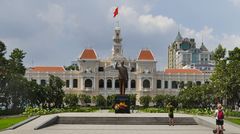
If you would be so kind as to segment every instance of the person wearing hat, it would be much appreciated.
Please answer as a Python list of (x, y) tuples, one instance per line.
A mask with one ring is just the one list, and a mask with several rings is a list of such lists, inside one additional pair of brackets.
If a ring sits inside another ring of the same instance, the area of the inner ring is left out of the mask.
[(217, 133), (220, 133), (220, 131), (224, 131), (225, 130), (224, 127), (224, 112), (221, 104), (219, 102), (217, 105), (217, 109), (215, 110), (215, 114), (214, 114), (216, 118), (216, 127)]

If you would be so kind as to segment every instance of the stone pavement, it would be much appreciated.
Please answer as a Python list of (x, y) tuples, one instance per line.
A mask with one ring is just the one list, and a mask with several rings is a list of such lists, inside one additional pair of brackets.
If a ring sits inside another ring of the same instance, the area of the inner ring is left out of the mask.
[[(121, 114), (109, 113), (102, 111), (103, 112), (89, 113), (64, 113), (49, 115), (42, 116), (28, 123), (13, 130), (7, 130), (0, 132), (0, 134), (177, 134), (212, 134), (212, 130), (215, 122), (215, 118), (211, 117), (195, 116), (183, 114), (175, 114), (175, 117), (197, 117), (200, 125), (177, 125), (173, 126), (163, 125), (92, 125), (76, 124), (72, 125), (64, 124), (58, 124), (45, 128), (37, 130), (33, 129), (51, 118), (57, 115), (62, 116), (78, 116), (82, 117), (86, 116), (91, 117), (167, 117), (167, 113), (143, 113), (125, 114)], [(225, 127), (226, 129), (225, 134), (240, 134), (240, 127), (227, 122), (225, 122)]]

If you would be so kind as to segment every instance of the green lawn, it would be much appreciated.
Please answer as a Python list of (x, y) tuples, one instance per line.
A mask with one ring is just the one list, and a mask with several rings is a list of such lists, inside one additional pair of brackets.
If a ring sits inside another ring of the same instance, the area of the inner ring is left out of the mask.
[(0, 118), (0, 130), (6, 129), (7, 128), (13, 125), (26, 119), (28, 118), (26, 116), (22, 116), (20, 117), (14, 117)]
[(240, 118), (226, 118), (226, 120), (236, 124), (240, 125)]

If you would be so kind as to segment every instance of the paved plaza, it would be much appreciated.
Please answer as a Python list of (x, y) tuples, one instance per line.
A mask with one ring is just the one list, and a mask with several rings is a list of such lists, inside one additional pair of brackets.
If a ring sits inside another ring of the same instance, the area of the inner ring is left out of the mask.
[[(212, 134), (212, 130), (214, 126), (215, 120), (213, 117), (209, 117), (197, 116), (182, 114), (175, 114), (175, 117), (193, 117), (198, 119), (199, 125), (177, 125), (173, 126), (163, 125), (102, 125), (80, 124), (56, 124), (42, 129), (34, 130), (35, 128), (57, 115), (67, 117), (130, 117), (128, 118), (135, 117), (167, 117), (167, 113), (143, 113), (123, 114), (119, 114), (103, 112), (98, 112), (94, 113), (64, 113), (48, 115), (42, 116), (13, 130), (7, 130), (0, 132), (0, 134), (177, 134)], [(231, 123), (227, 122), (225, 124), (226, 129), (225, 134), (240, 134), (240, 127)]]

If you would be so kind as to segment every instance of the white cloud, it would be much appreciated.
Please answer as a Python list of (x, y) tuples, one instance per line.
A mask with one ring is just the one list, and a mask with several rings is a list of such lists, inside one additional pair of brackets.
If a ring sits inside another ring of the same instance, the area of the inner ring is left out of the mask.
[(142, 29), (145, 31), (153, 31), (158, 30), (162, 32), (163, 33), (165, 33), (176, 28), (176, 24), (174, 20), (171, 18), (165, 16), (157, 15), (159, 16), (147, 15), (141, 15), (138, 20)]
[(240, 47), (240, 35), (236, 35), (232, 34), (231, 35), (225, 34), (223, 34), (223, 37), (221, 41), (221, 44), (225, 47), (230, 50), (234, 49), (236, 47)]
[(196, 41), (198, 45), (200, 45), (202, 41), (203, 41), (207, 48), (209, 48), (210, 52), (211, 50), (215, 50), (218, 44), (222, 44), (224, 48), (228, 49), (226, 50), (231, 50), (235, 48), (236, 47), (240, 47), (240, 35), (231, 34), (227, 34), (225, 33), (221, 35), (214, 34), (213, 29), (214, 28), (209, 28), (208, 26), (204, 26), (202, 30), (198, 31), (194, 30), (189, 28), (183, 27), (182, 32), (184, 37), (195, 38)]
[[(137, 28), (137, 29), (140, 28), (140, 30), (144, 33), (153, 33), (157, 32), (166, 33), (173, 30), (174, 29), (176, 29), (176, 23), (174, 20), (174, 19), (164, 16), (160, 15), (155, 16), (151, 14), (141, 14), (141, 13), (136, 11), (134, 8), (127, 6), (121, 6), (119, 10), (119, 16), (116, 16), (122, 21), (132, 27), (133, 26)], [(144, 6), (144, 11), (145, 13), (150, 11), (151, 9), (151, 7), (147, 5)], [(111, 17), (114, 9), (115, 8), (112, 8), (111, 11), (110, 15)]]
[(182, 28), (182, 32), (184, 37), (195, 38), (196, 41), (199, 45), (202, 41), (206, 43), (211, 43), (215, 41), (216, 38), (213, 33), (213, 28), (209, 28), (208, 26), (204, 26), (202, 30), (198, 31), (196, 31), (196, 30), (185, 27)]
[(230, 2), (234, 4), (234, 6), (240, 7), (240, 0), (229, 0)]

